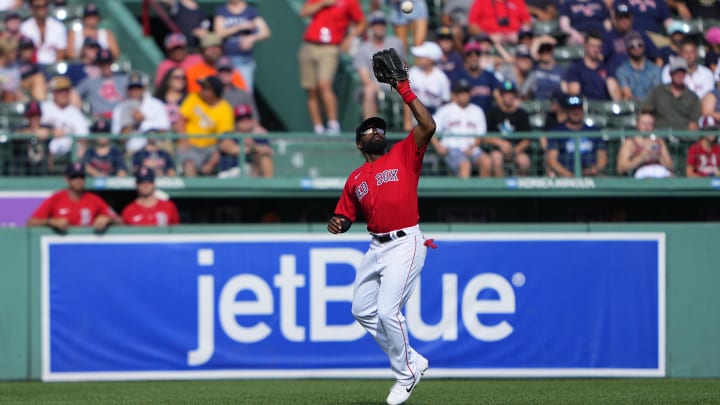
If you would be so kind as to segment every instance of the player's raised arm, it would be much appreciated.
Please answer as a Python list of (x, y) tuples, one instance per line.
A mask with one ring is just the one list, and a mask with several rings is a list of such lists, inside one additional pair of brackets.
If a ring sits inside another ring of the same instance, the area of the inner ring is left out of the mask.
[(413, 130), (413, 135), (418, 148), (422, 147), (429, 143), (435, 131), (436, 126), (432, 116), (426, 108), (413, 92), (409, 84), (407, 68), (393, 47), (379, 52), (373, 55), (373, 72), (378, 81), (389, 84), (400, 94), (404, 101), (411, 109), (418, 124)]

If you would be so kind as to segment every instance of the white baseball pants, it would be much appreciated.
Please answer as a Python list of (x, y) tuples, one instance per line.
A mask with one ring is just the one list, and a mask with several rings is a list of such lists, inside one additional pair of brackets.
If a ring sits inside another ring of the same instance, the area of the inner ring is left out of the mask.
[(402, 385), (414, 384), (416, 371), (414, 364), (419, 356), (409, 344), (408, 330), (402, 310), (415, 288), (424, 264), (428, 248), (424, 244), (425, 240), (417, 224), (413, 227), (402, 229), (407, 235), (382, 243), (374, 238), (357, 271), (352, 306), (353, 316), (375, 339), (381, 348), (387, 355), (396, 378)]

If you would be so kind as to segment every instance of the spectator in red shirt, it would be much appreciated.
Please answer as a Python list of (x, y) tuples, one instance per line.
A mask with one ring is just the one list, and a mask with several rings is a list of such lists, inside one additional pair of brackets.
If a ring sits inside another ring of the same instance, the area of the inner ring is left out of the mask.
[(199, 54), (192, 54), (188, 53), (188, 46), (186, 37), (181, 33), (171, 33), (164, 39), (164, 46), (168, 56), (159, 64), (156, 70), (154, 85), (157, 87), (162, 83), (162, 80), (168, 71), (179, 66), (184, 72), (189, 68), (204, 61)]
[(523, 28), (530, 28), (532, 21), (524, 0), (475, 0), (470, 9), (468, 17), (468, 26), (471, 34), (486, 33), (496, 42), (517, 44), (518, 40), (518, 32)]
[(66, 181), (68, 185), (67, 189), (56, 192), (43, 202), (27, 222), (27, 226), (48, 226), (57, 232), (63, 234), (67, 232), (70, 226), (93, 226), (96, 233), (102, 233), (112, 224), (121, 223), (113, 209), (100, 197), (93, 193), (85, 191), (85, 170), (81, 163), (77, 162), (68, 165), (65, 172)]
[(179, 224), (179, 215), (175, 204), (171, 201), (158, 198), (156, 194), (155, 183), (155, 175), (153, 170), (143, 167), (136, 173), (136, 188), (138, 196), (135, 200), (125, 207), (122, 213), (122, 219), (125, 224), (137, 226), (162, 226), (175, 225)]
[[(687, 177), (716, 177), (720, 176), (720, 147), (718, 144), (718, 138), (715, 132), (701, 136), (697, 142), (690, 146), (687, 157), (686, 173)], [(719, 127), (718, 122), (714, 117), (706, 115), (701, 118), (699, 123), (702, 130), (706, 131), (717, 131)]]
[[(340, 125), (338, 119), (338, 113), (337, 98), (333, 89), (333, 82), (339, 61), (340, 51), (347, 51), (353, 38), (363, 34), (366, 26), (365, 18), (358, 0), (306, 0), (299, 14), (301, 18), (312, 17), (303, 37), (304, 42), (299, 51), (299, 59), (301, 86), (307, 90), (307, 106), (313, 126), (314, 132), (320, 134), (336, 135), (340, 133)], [(324, 110), (327, 120), (327, 130), (324, 124), (322, 114)], [(352, 30), (348, 33), (348, 28), (352, 23)]]

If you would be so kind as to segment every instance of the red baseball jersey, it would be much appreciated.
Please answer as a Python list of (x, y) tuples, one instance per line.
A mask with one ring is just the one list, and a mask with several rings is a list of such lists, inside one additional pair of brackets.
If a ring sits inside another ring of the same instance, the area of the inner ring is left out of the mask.
[(335, 210), (335, 215), (342, 215), (354, 223), (360, 211), (366, 220), (368, 231), (372, 233), (384, 233), (417, 225), (419, 221), (418, 198), (417, 189), (422, 166), (422, 162), (427, 146), (417, 149), (412, 131), (407, 137), (393, 146), (387, 153), (373, 162), (367, 162), (352, 172), (346, 181), (343, 192)]
[[(482, 0), (474, 2), (468, 13), (468, 23), (472, 25), (476, 25), (484, 32), (489, 34), (502, 33), (517, 33), (523, 25), (529, 25), (532, 21), (531, 17), (526, 6), (525, 1), (517, 0)], [(508, 24), (502, 25), (498, 22), (504, 18)]]
[(62, 190), (55, 193), (45, 200), (32, 215), (32, 218), (45, 219), (64, 217), (68, 219), (69, 225), (74, 226), (90, 226), (99, 215), (106, 215), (113, 218), (117, 216), (113, 209), (103, 200), (95, 194), (88, 192), (84, 192), (79, 200), (72, 200), (68, 190)]
[(714, 176), (720, 162), (720, 147), (716, 144), (712, 145), (711, 150), (709, 151), (704, 150), (698, 141), (688, 149), (687, 165), (693, 167), (697, 173), (703, 176)]
[[(337, 45), (339, 45), (347, 34), (347, 31), (351, 21), (358, 23), (364, 20), (364, 15), (358, 0), (337, 0), (334, 5), (325, 7), (315, 13), (306, 30), (304, 36), (304, 40), (308, 42)], [(317, 3), (322, 0), (307, 0), (307, 4)]]
[(157, 200), (156, 204), (151, 207), (147, 207), (139, 204), (135, 201), (126, 206), (122, 213), (122, 218), (124, 223), (129, 225), (152, 226), (160, 226), (175, 225), (179, 224), (179, 215), (175, 204), (171, 201), (161, 200)]

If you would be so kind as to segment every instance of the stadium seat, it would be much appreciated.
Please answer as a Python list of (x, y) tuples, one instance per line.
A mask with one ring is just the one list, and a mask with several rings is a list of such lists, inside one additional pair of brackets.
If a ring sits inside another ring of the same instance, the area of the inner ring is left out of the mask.
[(70, 4), (63, 6), (57, 7), (53, 7), (51, 11), (51, 15), (61, 21), (65, 22), (82, 17), (83, 11), (83, 4)]
[(8, 129), (15, 128), (18, 123), (18, 120), (24, 119), (23, 114), (25, 110), (25, 105), (21, 102), (12, 102), (10, 103), (4, 103), (0, 104), (0, 128)]
[(595, 114), (613, 115), (617, 116), (634, 114), (637, 110), (638, 106), (636, 102), (632, 101), (612, 101), (590, 100), (585, 100), (586, 113)]
[(584, 50), (583, 46), (579, 45), (571, 45), (569, 46), (559, 46), (554, 49), (553, 54), (556, 60), (560, 63), (568, 63), (584, 57)]
[(585, 122), (588, 126), (595, 127), (602, 127), (600, 128), (607, 126), (608, 122), (608, 117), (605, 115), (600, 115), (586, 114), (585, 117)]
[(530, 115), (541, 113), (547, 113), (550, 109), (550, 100), (528, 100), (521, 102), (521, 107)]
[(635, 127), (636, 123), (636, 114), (630, 114), (628, 115), (612, 115), (608, 116), (608, 126), (612, 128), (619, 129), (630, 129)]
[(529, 119), (531, 127), (536, 130), (544, 128), (545, 124), (546, 117), (545, 113), (537, 113), (533, 114), (530, 114), (530, 115)]
[(557, 21), (535, 21), (533, 24), (533, 31), (535, 36), (548, 35), (555, 37), (563, 35), (563, 33), (560, 29)]

